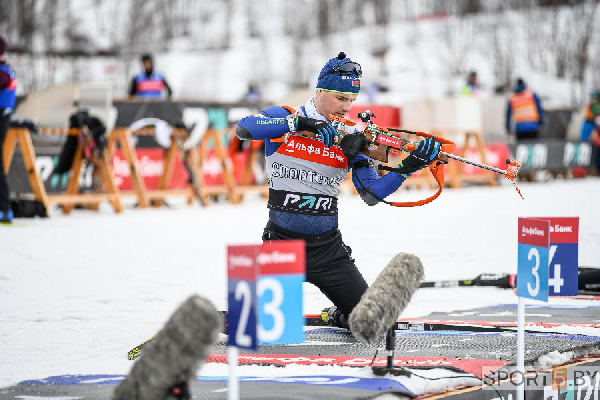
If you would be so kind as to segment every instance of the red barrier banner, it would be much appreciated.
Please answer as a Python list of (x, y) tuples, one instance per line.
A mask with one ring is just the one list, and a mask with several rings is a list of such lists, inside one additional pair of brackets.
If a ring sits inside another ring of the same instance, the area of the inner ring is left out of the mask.
[[(512, 158), (507, 144), (499, 143), (491, 143), (484, 146), (485, 164), (504, 170), (507, 166), (505, 162), (507, 158)], [(477, 148), (471, 147), (466, 150), (464, 157), (475, 162), (482, 163), (483, 161), (480, 153)], [(478, 175), (483, 174), (485, 170), (468, 164), (464, 164), (463, 174), (468, 175)], [(462, 148), (458, 147), (452, 154), (460, 155), (462, 151)]]

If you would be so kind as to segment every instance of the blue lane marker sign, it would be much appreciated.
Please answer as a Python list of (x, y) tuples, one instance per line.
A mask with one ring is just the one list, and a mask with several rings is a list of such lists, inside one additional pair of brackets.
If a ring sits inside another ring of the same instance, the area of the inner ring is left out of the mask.
[(241, 348), (257, 349), (258, 345), (285, 343), (299, 343), (304, 341), (304, 317), (302, 311), (302, 284), (305, 278), (305, 241), (297, 241), (271, 241), (260, 245), (228, 246), (227, 251), (228, 275), (228, 312), (227, 317), (228, 345)]
[(259, 246), (251, 245), (244, 246), (227, 246), (228, 286), (228, 310), (227, 319), (228, 345), (237, 347), (256, 350), (258, 346), (257, 329), (257, 305), (256, 286), (259, 270), (256, 260)]
[(299, 343), (304, 342), (304, 333), (303, 328), (305, 320), (302, 310), (302, 284), (305, 278), (305, 241), (297, 241), (277, 241), (265, 242), (261, 247), (258, 262), (260, 269), (260, 276), (258, 280), (259, 312), (259, 323), (258, 328), (260, 344)]
[(549, 270), (549, 296), (574, 296), (578, 294), (578, 235), (579, 217), (546, 217), (538, 219), (548, 220), (550, 224)]
[(531, 218), (518, 218), (518, 225), (519, 232), (518, 241), (518, 260), (517, 283), (517, 295), (521, 297), (529, 298), (548, 302), (548, 279), (550, 224), (548, 220), (539, 220)]

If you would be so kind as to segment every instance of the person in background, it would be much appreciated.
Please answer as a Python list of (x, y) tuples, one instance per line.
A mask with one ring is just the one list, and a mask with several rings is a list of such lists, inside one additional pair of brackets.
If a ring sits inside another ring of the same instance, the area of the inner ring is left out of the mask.
[[(304, 240), (306, 244), (306, 280), (316, 286), (335, 305), (322, 311), (322, 318), (331, 325), (348, 329), (348, 316), (357, 304), (368, 286), (355, 264), (351, 250), (343, 241), (338, 226), (338, 199), (339, 187), (351, 168), (353, 182), (362, 199), (369, 205), (375, 205), (397, 190), (410, 174), (432, 163), (439, 153), (441, 145), (433, 138), (426, 138), (400, 163), (406, 173), (391, 172), (379, 177), (373, 159), (358, 151), (367, 143), (365, 137), (351, 128), (345, 132), (338, 145), (334, 140), (340, 135), (336, 128), (337, 124), (328, 120), (329, 115), (345, 118), (351, 110), (360, 88), (361, 67), (342, 52), (325, 64), (319, 76), (315, 95), (300, 107), (274, 106), (241, 119), (236, 126), (236, 137), (245, 140), (265, 140), (266, 159), (269, 190), (268, 204), (269, 218), (262, 236), (263, 241), (280, 240)], [(311, 132), (317, 136), (313, 139), (298, 132)]]
[(168, 100), (172, 95), (172, 91), (163, 74), (160, 72), (154, 70), (153, 60), (151, 54), (142, 54), (141, 61), (144, 70), (142, 71), (132, 78), (129, 91), (129, 95), (145, 99), (159, 99), (163, 98), (166, 91)]
[(15, 71), (2, 59), (7, 46), (6, 40), (0, 36), (0, 223), (11, 223), (14, 217), (10, 202), (10, 194), (6, 175), (4, 169), (3, 150), (3, 146), (10, 124), (11, 115), (15, 106), (17, 81)]
[(595, 120), (600, 114), (600, 95), (598, 91), (591, 91), (590, 94), (589, 99), (586, 105), (585, 115), (585, 119), (582, 125), (580, 135), (580, 139), (583, 143), (589, 141), (592, 133), (597, 127)]
[(462, 91), (463, 96), (464, 95), (478, 97), (480, 93), (480, 90), (477, 78), (477, 74), (475, 71), (471, 71), (468, 75), (467, 78), (467, 82), (465, 86)]
[(590, 172), (595, 175), (600, 174), (600, 95), (599, 91), (592, 91), (585, 110), (585, 119), (581, 127), (580, 138), (581, 142), (590, 142), (592, 145), (593, 154), (592, 155), (592, 167)]
[(515, 134), (517, 142), (523, 140), (538, 139), (543, 128), (544, 118), (544, 114), (540, 100), (537, 94), (528, 89), (526, 84), (522, 78), (518, 78), (513, 90), (514, 92), (507, 103), (506, 114), (506, 130), (508, 135)]
[(261, 100), (261, 95), (260, 91), (256, 85), (252, 83), (248, 85), (248, 89), (246, 94), (245, 97), (245, 101), (250, 103), (255, 104), (259, 103)]

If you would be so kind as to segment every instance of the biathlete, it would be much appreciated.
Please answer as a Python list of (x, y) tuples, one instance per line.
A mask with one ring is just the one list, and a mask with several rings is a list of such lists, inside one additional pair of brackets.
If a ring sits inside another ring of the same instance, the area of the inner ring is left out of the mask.
[[(371, 158), (359, 152), (367, 139), (354, 131), (345, 134), (338, 145), (334, 144), (338, 123), (328, 121), (329, 115), (346, 118), (360, 90), (361, 66), (342, 53), (327, 62), (319, 75), (315, 95), (300, 107), (274, 106), (240, 120), (236, 127), (236, 137), (247, 140), (264, 140), (269, 193), (268, 204), (269, 218), (262, 236), (263, 241), (304, 239), (306, 246), (306, 281), (315, 285), (335, 306), (324, 309), (322, 316), (331, 326), (348, 328), (348, 318), (368, 286), (355, 264), (351, 250), (343, 241), (338, 226), (338, 191), (348, 172), (352, 169), (352, 180), (361, 198), (371, 207), (396, 191), (410, 174), (430, 164), (438, 155), (441, 146), (434, 137), (423, 139), (401, 164), (407, 174), (390, 173), (379, 177)], [(313, 132), (317, 135), (315, 139), (296, 133), (303, 131)]]

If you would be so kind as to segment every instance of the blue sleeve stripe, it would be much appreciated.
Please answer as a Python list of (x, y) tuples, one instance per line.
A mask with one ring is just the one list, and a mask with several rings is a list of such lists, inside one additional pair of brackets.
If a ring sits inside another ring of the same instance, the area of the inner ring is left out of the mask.
[(253, 139), (258, 140), (280, 137), (289, 131), (286, 118), (271, 118), (254, 114), (246, 117), (239, 121), (238, 125), (247, 129), (250, 133)]
[(250, 115), (240, 120), (237, 125), (247, 129), (251, 136), (255, 140), (265, 140), (265, 150), (266, 156), (272, 155), (279, 147), (281, 143), (272, 143), (269, 139), (280, 137), (289, 132), (289, 128), (287, 124), (286, 116), (291, 114), (286, 108), (278, 106), (273, 106), (264, 110), (259, 114)]

